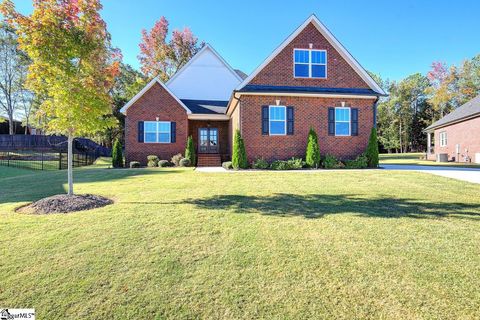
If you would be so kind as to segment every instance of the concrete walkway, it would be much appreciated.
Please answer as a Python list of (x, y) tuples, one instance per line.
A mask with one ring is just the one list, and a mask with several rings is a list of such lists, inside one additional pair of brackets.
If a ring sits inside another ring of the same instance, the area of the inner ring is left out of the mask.
[(439, 166), (405, 165), (381, 165), (382, 168), (388, 170), (401, 170), (422, 172), (455, 179), (480, 184), (480, 168), (465, 168), (449, 166)]

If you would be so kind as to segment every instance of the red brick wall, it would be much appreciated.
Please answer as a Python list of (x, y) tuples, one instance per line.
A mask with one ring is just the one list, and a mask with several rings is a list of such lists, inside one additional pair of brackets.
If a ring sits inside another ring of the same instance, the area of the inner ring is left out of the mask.
[[(443, 153), (447, 153), (450, 161), (455, 156), (456, 161), (465, 162), (465, 156), (468, 155), (473, 163), (475, 160), (475, 153), (480, 153), (480, 116), (469, 120), (451, 125), (450, 126), (435, 130), (434, 134), (435, 146), (435, 154)], [(440, 132), (444, 131), (447, 131), (447, 147), (440, 147)], [(456, 144), (460, 144), (460, 158), (456, 153)], [(468, 148), (468, 154), (466, 151)]]
[[(327, 87), (350, 88), (370, 88), (362, 79), (334, 48), (311, 22), (292, 42), (288, 45), (256, 76), (251, 80), (249, 84), (256, 84), (284, 86), (314, 86)], [(293, 73), (293, 68), (294, 64), (293, 57), (293, 48), (308, 49), (311, 42), (313, 45), (313, 49), (320, 49), (327, 50), (327, 79), (316, 79), (294, 78)]]
[[(315, 129), (319, 137), (321, 155), (330, 154), (342, 159), (354, 158), (361, 153), (365, 151), (373, 123), (373, 106), (375, 99), (345, 99), (309, 97), (282, 97), (260, 96), (241, 96), (241, 130), (244, 140), (249, 161), (262, 157), (268, 160), (281, 159), (287, 159), (294, 156), (304, 158), (308, 134), (310, 127)], [(262, 135), (261, 124), (261, 109), (263, 105), (275, 105), (275, 99), (280, 99), (280, 105), (294, 106), (294, 135), (276, 136)], [(359, 136), (340, 137), (328, 135), (328, 107), (334, 107), (342, 101), (359, 110)]]
[[(146, 93), (131, 106), (127, 109), (125, 127), (126, 125), (125, 140), (126, 160), (127, 166), (130, 161), (140, 161), (144, 166), (146, 163), (146, 159), (148, 155), (156, 155), (161, 159), (169, 160), (174, 154), (181, 153), (183, 154), (185, 149), (188, 130), (188, 121), (186, 111), (160, 84), (156, 83), (153, 87), (149, 89)], [(157, 143), (138, 143), (138, 121), (156, 121), (157, 116), (161, 121), (172, 121), (176, 122), (176, 143), (165, 144)]]

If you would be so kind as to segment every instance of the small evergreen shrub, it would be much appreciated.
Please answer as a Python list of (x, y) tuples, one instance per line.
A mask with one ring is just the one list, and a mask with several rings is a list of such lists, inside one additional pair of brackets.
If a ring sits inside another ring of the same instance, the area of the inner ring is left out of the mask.
[(159, 160), (158, 156), (154, 155), (150, 155), (148, 156), (147, 157), (147, 161), (148, 159), (147, 166), (150, 167), (157, 167), (158, 165)]
[(275, 170), (289, 170), (289, 166), (287, 161), (281, 160), (276, 160), (272, 162), (270, 166), (270, 169)]
[(120, 141), (117, 139), (116, 139), (113, 146), (112, 153), (112, 166), (115, 168), (121, 168), (124, 166), (123, 161), (122, 145)]
[(172, 165), (173, 164), (169, 162), (171, 161), (165, 160), (161, 160), (158, 162), (158, 166), (161, 167), (171, 167)]
[(226, 161), (228, 162), (223, 162), (222, 165), (223, 168), (227, 170), (229, 170), (233, 169), (233, 166), (231, 161)]
[(320, 166), (321, 158), (317, 135), (314, 129), (310, 128), (309, 134), (308, 137), (306, 155), (306, 165), (309, 167), (313, 168), (317, 168)]
[(301, 169), (306, 166), (306, 163), (300, 158), (294, 158), (294, 157), (286, 161), (289, 165), (290, 169), (295, 170)]
[(179, 166), (183, 167), (187, 167), (191, 166), (191, 163), (189, 159), (183, 158), (179, 161)]
[(357, 157), (357, 158), (353, 160), (349, 160), (345, 161), (345, 168), (352, 169), (363, 169), (368, 167), (368, 160), (364, 153), (362, 154)]
[(378, 167), (379, 161), (379, 152), (378, 147), (377, 132), (375, 127), (373, 127), (370, 135), (369, 140), (365, 154), (367, 158), (368, 166), (369, 167), (374, 168)]
[(193, 139), (192, 136), (189, 136), (187, 140), (187, 143), (185, 153), (185, 158), (190, 160), (190, 161), (193, 166), (196, 162), (196, 157)]
[(277, 160), (273, 162), (270, 166), (270, 169), (275, 170), (297, 170), (302, 168), (305, 164), (301, 158), (292, 158), (286, 161), (282, 160)]
[(243, 139), (241, 136), (240, 130), (236, 130), (234, 138), (233, 147), (232, 164), (234, 169), (238, 170), (239, 169), (244, 169), (248, 168), (248, 163), (245, 148)]
[(263, 158), (257, 158), (252, 164), (252, 168), (257, 169), (268, 169), (269, 167), (269, 163)]
[(131, 161), (129, 165), (131, 169), (132, 168), (139, 168), (141, 167), (140, 162), (136, 161)]
[(335, 156), (327, 154), (325, 157), (323, 164), (325, 169), (331, 169), (338, 168), (339, 164), (339, 161)]
[(181, 155), (180, 153), (175, 155), (171, 158), (171, 162), (175, 165), (173, 166), (178, 166), (181, 164), (179, 164), (181, 159), (183, 158), (182, 154)]

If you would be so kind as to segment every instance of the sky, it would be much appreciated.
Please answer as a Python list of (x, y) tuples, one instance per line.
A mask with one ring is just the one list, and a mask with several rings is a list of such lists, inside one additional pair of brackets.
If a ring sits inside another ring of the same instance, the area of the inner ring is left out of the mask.
[[(398, 80), (417, 72), (425, 74), (434, 60), (456, 65), (480, 53), (480, 1), (474, 0), (409, 0), (395, 1), (297, 0), (293, 1), (271, 0), (242, 1), (184, 0), (103, 0), (102, 15), (112, 36), (113, 45), (121, 49), (126, 63), (139, 68), (138, 56), (142, 29), (150, 29), (161, 16), (165, 16), (170, 23), (171, 30), (189, 27), (198, 38), (212, 45), (232, 67), (251, 73), (284, 40), (313, 13), (320, 19), (360, 63), (364, 68), (392, 80)], [(32, 12), (31, 0), (13, 0), (17, 8), (24, 15)]]

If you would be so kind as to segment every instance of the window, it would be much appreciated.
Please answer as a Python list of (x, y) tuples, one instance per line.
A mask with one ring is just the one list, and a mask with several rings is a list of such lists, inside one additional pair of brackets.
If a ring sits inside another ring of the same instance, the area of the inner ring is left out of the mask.
[(335, 108), (335, 135), (338, 136), (349, 136), (350, 134), (350, 126), (351, 128), (350, 121), (350, 117), (351, 111), (350, 113), (350, 108), (346, 107), (339, 107)]
[(144, 124), (144, 141), (147, 143), (171, 143), (171, 123), (163, 121), (145, 121)]
[(443, 131), (444, 132), (440, 132), (440, 137), (439, 135), (440, 141), (440, 147), (446, 147), (447, 145), (447, 132)]
[(285, 135), (286, 133), (286, 107), (284, 106), (269, 106), (269, 134), (272, 135)]
[(298, 78), (327, 78), (327, 54), (325, 50), (298, 49), (294, 49), (294, 76)]

